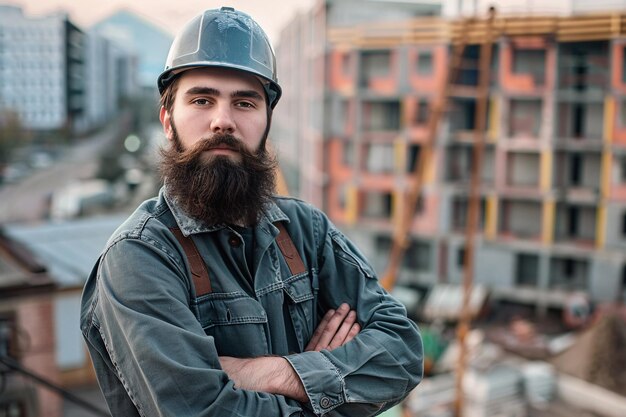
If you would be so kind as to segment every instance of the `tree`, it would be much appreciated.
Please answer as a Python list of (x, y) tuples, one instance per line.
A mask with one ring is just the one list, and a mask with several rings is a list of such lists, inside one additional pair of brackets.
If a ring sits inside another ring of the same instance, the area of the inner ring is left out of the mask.
[(0, 171), (9, 161), (14, 147), (21, 142), (25, 135), (24, 130), (22, 126), (18, 115), (15, 111), (9, 110), (0, 110)]

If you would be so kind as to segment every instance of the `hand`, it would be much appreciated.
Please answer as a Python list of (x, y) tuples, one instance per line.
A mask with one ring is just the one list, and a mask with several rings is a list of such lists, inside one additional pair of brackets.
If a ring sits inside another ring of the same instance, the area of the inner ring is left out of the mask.
[(323, 349), (332, 350), (345, 344), (353, 339), (360, 332), (360, 326), (356, 321), (357, 316), (355, 311), (351, 310), (349, 304), (344, 303), (336, 310), (329, 309), (316, 329), (311, 339), (305, 349), (305, 351), (319, 351)]

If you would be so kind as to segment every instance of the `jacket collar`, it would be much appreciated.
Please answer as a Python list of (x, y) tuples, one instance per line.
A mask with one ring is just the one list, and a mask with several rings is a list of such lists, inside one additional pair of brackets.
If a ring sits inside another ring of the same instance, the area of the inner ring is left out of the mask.
[[(175, 199), (168, 194), (167, 185), (164, 185), (159, 192), (159, 199), (163, 199), (169, 208), (177, 224), (183, 235), (187, 236), (200, 233), (217, 231), (229, 227), (225, 224), (209, 225), (202, 221), (188, 216), (176, 203)], [(278, 233), (274, 226), (268, 228), (268, 225), (279, 221), (285, 221), (289, 222), (289, 218), (276, 204), (273, 199), (267, 206), (265, 211), (256, 227), (260, 227), (268, 230), (272, 230), (271, 234)]]

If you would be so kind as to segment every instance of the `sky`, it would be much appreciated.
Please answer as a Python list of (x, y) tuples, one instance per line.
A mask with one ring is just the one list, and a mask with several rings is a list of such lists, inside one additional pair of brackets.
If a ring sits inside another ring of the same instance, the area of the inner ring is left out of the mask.
[(69, 13), (71, 20), (84, 29), (122, 8), (129, 10), (143, 17), (172, 34), (176, 33), (186, 22), (205, 9), (218, 8), (222, 6), (230, 6), (250, 14), (265, 30), (273, 44), (278, 38), (280, 31), (299, 10), (307, 10), (316, 0), (163, 0), (0, 0), (1, 4), (21, 6), (27, 16), (35, 16), (63, 10)]

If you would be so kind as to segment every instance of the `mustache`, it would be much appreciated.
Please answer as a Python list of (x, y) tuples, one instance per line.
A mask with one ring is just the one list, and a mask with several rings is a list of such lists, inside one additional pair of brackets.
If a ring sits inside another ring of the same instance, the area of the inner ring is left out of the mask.
[(231, 150), (239, 153), (245, 156), (249, 156), (253, 157), (257, 154), (251, 153), (243, 142), (232, 135), (228, 134), (216, 134), (209, 138), (202, 138), (199, 140), (192, 146), (186, 149), (178, 149), (178, 154), (176, 160), (177, 163), (188, 163), (198, 159), (203, 153), (219, 147), (220, 148), (225, 147)]
[(220, 134), (216, 135), (209, 139), (204, 138), (199, 141), (192, 148), (193, 151), (201, 152), (206, 151), (220, 147), (226, 147), (232, 150), (237, 151), (241, 151), (246, 149), (242, 141), (229, 134)]

